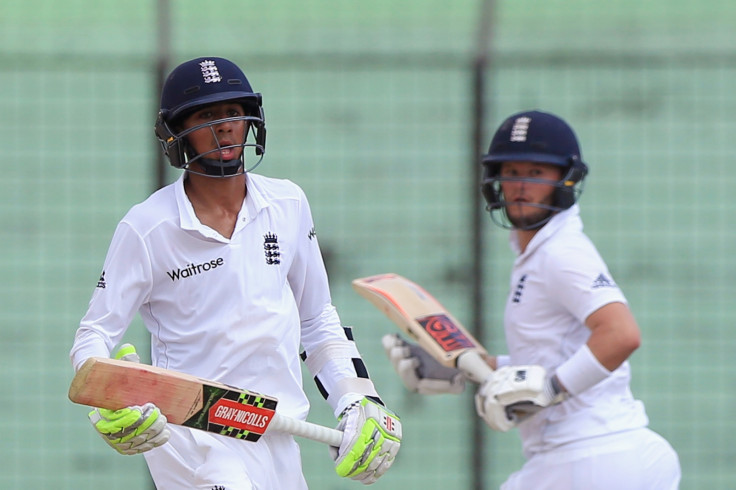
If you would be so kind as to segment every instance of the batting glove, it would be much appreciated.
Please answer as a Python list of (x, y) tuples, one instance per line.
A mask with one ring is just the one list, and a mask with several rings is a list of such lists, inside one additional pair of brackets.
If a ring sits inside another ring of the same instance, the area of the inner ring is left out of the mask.
[(400, 420), (395, 414), (384, 407), (364, 397), (360, 400), (348, 406), (340, 415), (337, 429), (344, 432), (343, 440), (339, 448), (330, 446), (329, 451), (335, 462), (335, 469), (337, 474), (342, 477), (347, 477), (367, 485), (375, 482), (391, 467), (399, 450), (402, 436), (402, 430)]
[[(131, 455), (141, 453), (162, 445), (168, 441), (170, 433), (167, 424), (167, 419), (153, 403), (148, 403), (142, 406), (133, 406), (116, 410), (96, 408), (89, 413), (89, 419), (95, 429), (109, 445), (122, 454)], [(132, 345), (124, 344), (116, 355), (116, 359), (120, 359), (132, 362), (140, 362), (139, 356)]]
[(387, 334), (382, 337), (382, 345), (395, 370), (408, 390), (424, 395), (443, 394), (458, 394), (463, 392), (465, 388), (465, 377), (460, 370), (443, 366), (417, 345), (406, 341), (397, 334)]
[(509, 366), (503, 367), (494, 372), (479, 388), (475, 397), (476, 411), (484, 420), (488, 426), (495, 430), (506, 432), (543, 408), (559, 403), (567, 399), (568, 394), (562, 390), (555, 377), (548, 377), (546, 371), (542, 366), (534, 365), (525, 366)]

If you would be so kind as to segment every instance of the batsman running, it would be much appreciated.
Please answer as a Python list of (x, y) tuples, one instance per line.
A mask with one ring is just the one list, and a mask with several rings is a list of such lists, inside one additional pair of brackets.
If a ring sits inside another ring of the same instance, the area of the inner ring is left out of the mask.
[[(251, 172), (262, 160), (266, 147), (266, 129), (261, 94), (254, 91), (240, 68), (227, 59), (212, 57), (192, 59), (176, 67), (164, 82), (155, 133), (172, 167), (184, 170), (179, 179), (132, 208), (116, 227), (96, 289), (75, 336), (70, 355), (75, 370), (91, 357), (108, 357), (121, 342), (133, 316), (138, 312), (151, 336), (151, 359), (156, 366), (275, 396), (279, 403), (277, 411), (289, 417), (304, 420), (310, 407), (302, 385), (301, 356), (338, 420), (337, 426), (344, 434), (338, 447), (328, 447), (338, 475), (369, 484), (375, 482), (393, 463), (401, 443), (401, 423), (379, 398), (350, 331), (342, 325), (333, 304), (308, 202), (301, 188), (289, 181), (269, 178)], [(146, 403), (114, 411), (98, 408), (88, 414), (94, 428), (118, 453), (143, 454), (157, 488), (200, 490), (306, 489), (298, 444), (290, 434), (269, 431), (254, 444), (169, 423), (156, 405)], [(136, 362), (137, 354), (129, 346), (116, 356)]]
[[(664, 438), (647, 428), (648, 420), (643, 403), (635, 399), (630, 390), (631, 368), (627, 359), (640, 346), (641, 332), (623, 294), (591, 240), (584, 234), (578, 202), (589, 167), (583, 162), (576, 134), (564, 120), (546, 112), (532, 111), (512, 115), (500, 125), (483, 160), (482, 192), (494, 223), (511, 230), (510, 240), (515, 256), (503, 323), (508, 354), (487, 357), (488, 365), (495, 370), (482, 381), (475, 396), (477, 414), (494, 430), (507, 431), (518, 426), (526, 461), (522, 468), (508, 477), (501, 490), (677, 490), (681, 475), (677, 453)], [(396, 370), (409, 390), (428, 394), (461, 392), (466, 384), (463, 372), (441, 365), (414, 344), (406, 342), (397, 335), (387, 335), (382, 342)]]

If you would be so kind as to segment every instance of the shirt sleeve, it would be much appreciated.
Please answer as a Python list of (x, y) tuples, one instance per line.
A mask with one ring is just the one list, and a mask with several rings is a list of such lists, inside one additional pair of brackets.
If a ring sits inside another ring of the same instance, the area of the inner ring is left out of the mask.
[(353, 391), (378, 399), (364, 363), (358, 351), (349, 327), (343, 327), (336, 310), (331, 301), (328, 279), (318, 242), (312, 217), (307, 198), (300, 189), (300, 207), (298, 247), (294, 261), (288, 274), (288, 279), (299, 309), (301, 325), (301, 342), (304, 349), (302, 357), (309, 367), (320, 392), (334, 410), (339, 411), (341, 396)]
[(148, 254), (143, 238), (129, 225), (124, 221), (118, 225), (111, 241), (100, 278), (92, 295), (87, 312), (82, 319), (76, 333), (70, 355), (75, 371), (91, 356), (108, 357), (113, 348), (121, 341), (133, 317), (150, 294), (152, 273)]
[(615, 302), (626, 303), (626, 298), (614, 280), (605, 263), (595, 248), (589, 240), (582, 240), (577, 247), (570, 247), (563, 249), (551, 250), (545, 262), (544, 267), (548, 275), (548, 284), (555, 286), (554, 291), (549, 291), (550, 295), (557, 298), (566, 309), (583, 324), (588, 316), (604, 305)]
[(301, 322), (302, 344), (306, 347), (326, 341), (344, 338), (339, 316), (331, 301), (328, 279), (318, 242), (308, 202), (304, 194), (300, 189), (299, 227), (295, 257), (288, 274), (288, 280), (297, 304)]

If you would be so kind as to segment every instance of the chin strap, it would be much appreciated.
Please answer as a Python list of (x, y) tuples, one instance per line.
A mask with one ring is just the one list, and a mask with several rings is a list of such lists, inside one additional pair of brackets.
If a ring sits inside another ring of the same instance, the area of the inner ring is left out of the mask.
[(196, 160), (205, 171), (206, 175), (216, 177), (229, 177), (245, 172), (237, 172), (242, 166), (244, 169), (244, 163), (241, 158), (225, 161), (203, 158)]

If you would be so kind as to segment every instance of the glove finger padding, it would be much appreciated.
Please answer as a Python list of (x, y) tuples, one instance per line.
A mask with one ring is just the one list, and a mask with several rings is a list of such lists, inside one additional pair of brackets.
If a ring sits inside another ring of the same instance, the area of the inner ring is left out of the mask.
[(142, 406), (133, 406), (114, 411), (106, 409), (96, 408), (89, 413), (89, 419), (97, 431), (109, 445), (122, 454), (138, 454), (162, 445), (168, 441), (170, 433), (167, 427), (167, 419), (154, 404), (148, 403)]
[(337, 428), (344, 432), (342, 443), (339, 448), (333, 447), (328, 448), (335, 462), (335, 469), (337, 474), (342, 477), (348, 477), (366, 484), (372, 484), (379, 478), (391, 467), (399, 450), (402, 436), (402, 430), (399, 418), (391, 411), (367, 398), (363, 399), (349, 406), (342, 414)]
[[(167, 424), (167, 419), (153, 403), (147, 403), (142, 406), (133, 406), (116, 410), (96, 408), (89, 412), (88, 416), (94, 428), (108, 444), (122, 454), (130, 455), (141, 453), (162, 445), (168, 441), (170, 434)], [(115, 359), (138, 363), (140, 359), (133, 345), (129, 344), (123, 344), (115, 355)]]
[(140, 363), (140, 358), (135, 348), (132, 344), (127, 343), (122, 345), (115, 355), (115, 359), (137, 363)]
[(548, 376), (544, 367), (537, 365), (527, 365), (523, 366), (507, 366), (499, 369), (482, 384), (476, 395), (476, 410), (491, 428), (502, 431), (506, 431), (542, 409), (551, 405), (562, 402), (567, 398), (567, 394), (559, 390)]
[(516, 426), (518, 421), (512, 412), (508, 412), (504, 406), (492, 395), (491, 390), (484, 383), (479, 389), (475, 396), (475, 404), (477, 413), (491, 429), (502, 432), (506, 432)]
[(510, 366), (498, 371), (498, 383), (495, 394), (501, 404), (517, 412), (526, 412), (533, 413), (549, 406), (560, 403), (568, 398), (569, 394), (563, 391), (553, 376), (549, 377), (544, 367), (537, 365)]
[(424, 395), (445, 394), (458, 394), (463, 392), (465, 388), (465, 378), (460, 370), (443, 366), (417, 345), (404, 341), (398, 334), (389, 334), (382, 337), (382, 344), (395, 370), (408, 390)]

